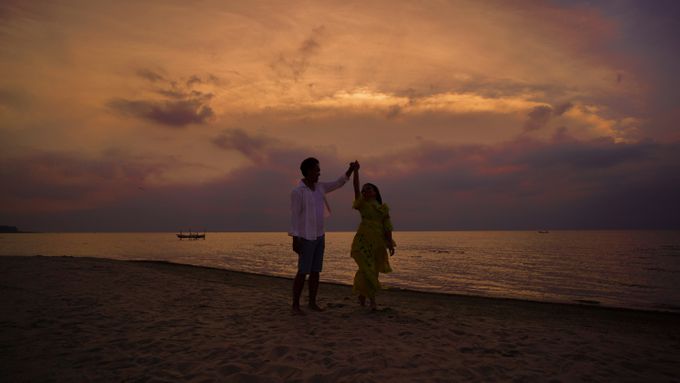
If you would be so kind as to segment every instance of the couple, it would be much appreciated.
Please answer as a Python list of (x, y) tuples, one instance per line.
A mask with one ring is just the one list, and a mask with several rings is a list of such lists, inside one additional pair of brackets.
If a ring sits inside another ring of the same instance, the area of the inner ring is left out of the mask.
[(380, 288), (378, 272), (386, 273), (391, 272), (387, 248), (391, 257), (394, 253), (394, 243), (392, 239), (392, 226), (387, 205), (383, 204), (378, 188), (369, 182), (359, 189), (359, 161), (351, 163), (346, 173), (334, 182), (318, 182), (320, 171), (319, 161), (311, 157), (304, 160), (299, 167), (304, 178), (291, 194), (291, 229), (289, 233), (293, 238), (293, 249), (298, 255), (298, 271), (293, 282), (293, 298), (292, 309), (294, 314), (303, 314), (300, 305), (300, 298), (307, 274), (309, 277), (309, 309), (316, 311), (324, 311), (317, 304), (316, 300), (319, 284), (319, 274), (322, 270), (325, 243), (324, 230), (324, 218), (330, 214), (330, 208), (324, 195), (342, 187), (352, 174), (355, 196), (353, 207), (359, 211), (362, 219), (352, 244), (351, 254), (358, 266), (353, 285), (353, 292), (358, 296), (360, 304), (364, 306), (368, 297), (371, 309), (377, 309), (375, 294)]

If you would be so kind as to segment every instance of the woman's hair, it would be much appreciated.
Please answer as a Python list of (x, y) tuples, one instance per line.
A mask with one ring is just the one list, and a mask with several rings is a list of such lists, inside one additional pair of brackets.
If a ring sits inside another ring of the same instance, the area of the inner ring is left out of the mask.
[(373, 188), (376, 194), (376, 199), (378, 202), (378, 203), (382, 205), (382, 200), (380, 192), (377, 186), (371, 183), (367, 183), (363, 185), (365, 186), (369, 186)]
[(309, 157), (302, 161), (300, 168), (302, 175), (306, 177), (309, 170), (311, 170), (315, 166), (319, 164), (319, 162), (316, 158), (312, 157)]

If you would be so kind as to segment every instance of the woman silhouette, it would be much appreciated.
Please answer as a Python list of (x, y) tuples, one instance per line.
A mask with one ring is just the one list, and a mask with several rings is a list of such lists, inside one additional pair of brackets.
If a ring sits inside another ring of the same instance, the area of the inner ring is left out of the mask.
[(389, 214), (389, 207), (383, 203), (379, 190), (374, 184), (368, 183), (364, 184), (360, 192), (359, 185), (359, 165), (357, 161), (353, 174), (355, 197), (353, 208), (358, 210), (361, 215), (361, 221), (354, 238), (351, 249), (351, 255), (359, 267), (354, 277), (353, 292), (358, 296), (360, 304), (364, 307), (367, 296), (370, 301), (370, 308), (376, 311), (377, 307), (375, 296), (380, 288), (379, 273), (391, 273), (387, 249), (391, 257), (395, 252), (394, 248), (395, 244), (392, 238), (392, 226)]

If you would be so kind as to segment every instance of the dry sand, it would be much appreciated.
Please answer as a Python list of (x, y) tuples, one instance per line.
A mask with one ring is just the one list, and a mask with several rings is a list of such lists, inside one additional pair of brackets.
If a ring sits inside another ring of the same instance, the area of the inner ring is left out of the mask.
[(309, 312), (305, 317), (291, 315), (289, 305), (292, 280), (175, 264), (64, 257), (0, 257), (1, 324), (0, 345), (0, 382), (44, 381), (253, 382), (299, 381), (304, 382), (566, 381), (679, 381), (680, 375), (680, 315), (508, 300), (432, 294), (389, 290), (378, 296), (383, 311), (371, 312), (357, 305), (348, 286), (321, 284), (320, 303), (329, 307), (324, 313)]

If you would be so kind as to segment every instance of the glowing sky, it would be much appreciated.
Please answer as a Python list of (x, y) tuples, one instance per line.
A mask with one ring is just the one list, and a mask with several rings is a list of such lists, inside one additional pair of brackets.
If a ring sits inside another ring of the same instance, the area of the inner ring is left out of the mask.
[[(0, 223), (30, 230), (174, 230), (191, 226), (219, 230), (287, 230), (289, 190), (299, 181), (299, 162), (309, 155), (321, 159), (322, 179), (336, 178), (351, 160), (361, 160), (363, 180), (377, 183), (392, 209), (397, 229), (672, 228), (680, 228), (680, 80), (680, 5), (674, 1), (342, 1), (115, 1), (4, 1), (0, 6)], [(359, 222), (351, 208), (350, 185), (329, 197), (335, 211), (328, 228), (350, 230)]]

